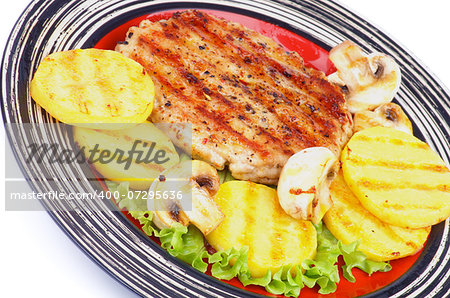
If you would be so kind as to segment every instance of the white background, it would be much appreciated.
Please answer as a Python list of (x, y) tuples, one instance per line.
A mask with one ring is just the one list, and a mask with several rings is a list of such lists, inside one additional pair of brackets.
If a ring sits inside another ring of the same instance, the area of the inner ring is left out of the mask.
[[(0, 296), (5, 297), (112, 297), (134, 297), (133, 293), (121, 285), (103, 271), (77, 248), (56, 225), (45, 212), (4, 212), (4, 170), (1, 170), (0, 196), (2, 199), (0, 209), (0, 221), (1, 237), (0, 243), (1, 269)], [(450, 45), (450, 20), (447, 0), (418, 1), (414, 0), (379, 0), (375, 1), (341, 0), (343, 4), (357, 12), (367, 20), (377, 25), (405, 47), (413, 52), (446, 86), (450, 86), (450, 63), (449, 59)], [(15, 22), (30, 0), (18, 0), (8, 1), (2, 0), (0, 6), (0, 48), (2, 53), (9, 34)], [(0, 161), (4, 169), (4, 150), (0, 146)], [(4, 133), (3, 128), (0, 133), (1, 142), (3, 147)]]

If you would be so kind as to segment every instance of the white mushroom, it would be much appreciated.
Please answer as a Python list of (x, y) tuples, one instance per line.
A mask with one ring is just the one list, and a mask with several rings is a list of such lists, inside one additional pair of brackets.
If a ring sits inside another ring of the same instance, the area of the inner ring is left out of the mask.
[(330, 51), (329, 58), (334, 64), (338, 71), (332, 74), (328, 77), (331, 82), (341, 86), (345, 86), (348, 90), (346, 98), (348, 107), (350, 112), (354, 113), (365, 110), (372, 110), (385, 103), (391, 102), (398, 90), (401, 80), (401, 73), (398, 64), (390, 57), (381, 53), (374, 53), (370, 55), (365, 55), (360, 47), (349, 41), (345, 41), (335, 47)]
[(186, 226), (190, 223), (194, 225), (205, 235), (206, 235), (215, 229), (223, 219), (224, 215), (214, 200), (214, 198), (220, 187), (220, 182), (217, 170), (205, 162), (196, 160), (187, 160), (167, 170), (161, 174), (160, 179), (155, 180), (150, 188), (149, 192), (154, 195), (154, 200), (148, 200), (148, 206), (149, 210), (154, 210), (154, 222), (157, 227), (162, 228), (167, 228), (179, 223)]
[[(160, 174), (159, 178), (154, 180), (149, 190), (149, 199), (147, 203), (148, 210), (152, 210), (154, 215), (152, 220), (159, 229), (172, 227), (175, 223), (179, 223), (185, 226), (189, 226), (189, 220), (184, 212), (182, 207), (185, 194), (190, 192), (189, 178), (190, 166), (182, 162), (164, 171)], [(171, 196), (167, 198), (168, 194)]]
[(354, 114), (354, 119), (355, 133), (361, 130), (372, 127), (377, 126), (381, 126), (388, 127), (403, 131), (410, 134), (413, 134), (412, 125), (406, 114), (405, 114), (400, 106), (394, 103), (388, 103), (380, 106), (373, 111), (364, 111)]
[(329, 190), (329, 186), (335, 177), (338, 170), (338, 160), (334, 154), (327, 148), (323, 147), (315, 147), (305, 149), (291, 156), (288, 161), (282, 169), (278, 185), (277, 191), (280, 204), (286, 213), (296, 219), (309, 220), (316, 224), (320, 221), (325, 213), (332, 205)]
[(216, 169), (207, 163), (202, 161), (196, 160), (192, 162), (192, 174), (193, 172), (192, 181), (192, 209), (185, 212), (191, 223), (195, 225), (205, 235), (209, 234), (212, 231), (221, 223), (224, 218), (224, 215), (214, 200), (214, 198), (220, 187), (220, 180)]

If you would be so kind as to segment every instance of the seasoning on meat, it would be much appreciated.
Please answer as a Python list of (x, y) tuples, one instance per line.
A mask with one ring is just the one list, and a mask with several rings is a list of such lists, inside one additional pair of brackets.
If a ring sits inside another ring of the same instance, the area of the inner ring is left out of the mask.
[[(344, 94), (340, 88), (330, 83), (322, 72), (304, 66), (303, 60), (296, 52), (288, 52), (273, 40), (243, 26), (192, 9), (174, 14), (170, 19), (156, 22), (145, 20), (137, 27), (131, 27), (127, 34), (126, 43), (117, 44), (116, 50), (142, 64), (154, 80), (156, 92), (155, 107), (149, 119), (154, 122), (189, 123), (193, 124), (192, 157), (208, 162), (218, 169), (228, 166), (234, 178), (276, 185), (282, 168), (290, 156), (305, 148), (319, 146), (326, 147), (338, 155), (352, 132), (352, 121), (346, 107)], [(185, 144), (181, 138), (172, 137), (173, 141), (179, 146)], [(183, 148), (190, 152), (192, 148)]]

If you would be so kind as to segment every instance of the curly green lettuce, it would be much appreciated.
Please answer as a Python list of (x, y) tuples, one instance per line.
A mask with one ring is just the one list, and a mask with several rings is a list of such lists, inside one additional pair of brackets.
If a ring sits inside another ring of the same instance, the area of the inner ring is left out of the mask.
[(337, 289), (337, 285), (340, 280), (338, 267), (337, 263), (339, 256), (342, 256), (345, 264), (342, 266), (344, 279), (345, 278), (351, 282), (356, 282), (352, 272), (352, 268), (357, 267), (370, 275), (376, 271), (386, 272), (392, 269), (391, 265), (386, 262), (377, 262), (368, 260), (366, 255), (357, 249), (359, 242), (354, 242), (348, 245), (344, 245), (341, 241), (337, 240), (321, 221), (316, 227), (317, 235), (317, 252), (314, 260), (306, 260), (302, 262), (302, 267), (305, 271), (303, 278), (305, 285), (311, 288), (317, 284), (320, 288), (318, 293), (325, 294), (333, 293)]
[(191, 265), (196, 269), (204, 273), (209, 265), (202, 259), (209, 257), (204, 244), (203, 234), (193, 226), (186, 227), (180, 224), (177, 224), (170, 228), (160, 230), (155, 227), (152, 221), (153, 215), (152, 211), (139, 211), (147, 209), (147, 203), (143, 196), (142, 192), (135, 191), (131, 195), (128, 182), (124, 182), (118, 185), (111, 182), (107, 182), (107, 186), (112, 193), (117, 191), (119, 195), (117, 201), (119, 208), (128, 210), (131, 216), (139, 221), (142, 226), (142, 230), (148, 235), (158, 237), (161, 243), (161, 247), (167, 250), (169, 254), (182, 260)]
[[(146, 210), (146, 200), (139, 197), (140, 192), (134, 192), (135, 196), (130, 196), (128, 183), (124, 182), (118, 185), (114, 183), (106, 183), (112, 193), (117, 191), (120, 195), (117, 201), (119, 207), (129, 210), (130, 215), (139, 221), (142, 226), (142, 230), (148, 235), (158, 237), (162, 246), (171, 255), (189, 264), (198, 271), (205, 272), (210, 265), (211, 275), (219, 279), (228, 280), (237, 277), (244, 286), (251, 285), (263, 286), (269, 293), (291, 297), (298, 297), (303, 287), (314, 288), (317, 284), (320, 294), (327, 294), (335, 292), (340, 281), (338, 264), (338, 259), (341, 255), (344, 262), (342, 268), (344, 277), (351, 282), (355, 282), (355, 278), (352, 273), (352, 269), (356, 267), (370, 275), (377, 271), (385, 272), (391, 270), (389, 262), (377, 262), (369, 260), (365, 254), (357, 250), (359, 242), (355, 242), (345, 245), (334, 237), (322, 222), (315, 226), (317, 233), (317, 252), (314, 260), (304, 260), (301, 265), (285, 265), (273, 274), (269, 269), (265, 276), (257, 278), (251, 276), (247, 261), (248, 247), (243, 247), (239, 249), (233, 248), (211, 254), (206, 250), (204, 238), (201, 232), (193, 226), (186, 227), (178, 224), (170, 228), (158, 230), (153, 224), (151, 211), (132, 211), (136, 210)], [(229, 173), (224, 172), (220, 180), (230, 179)]]

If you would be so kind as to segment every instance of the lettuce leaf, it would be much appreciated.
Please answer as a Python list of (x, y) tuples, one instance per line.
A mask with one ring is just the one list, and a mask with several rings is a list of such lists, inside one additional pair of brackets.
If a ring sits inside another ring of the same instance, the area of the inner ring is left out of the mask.
[(118, 185), (111, 182), (107, 182), (107, 186), (112, 193), (116, 191), (120, 194), (117, 202), (120, 209), (127, 209), (131, 216), (138, 220), (142, 226), (142, 230), (148, 235), (158, 237), (161, 243), (161, 247), (167, 250), (169, 254), (182, 260), (191, 265), (196, 269), (202, 272), (207, 270), (208, 264), (203, 260), (209, 257), (205, 247), (203, 235), (198, 229), (193, 226), (186, 227), (180, 224), (175, 225), (170, 228), (158, 230), (153, 224), (152, 220), (153, 214), (151, 211), (140, 211), (147, 209), (147, 201), (144, 197), (145, 193), (129, 190), (129, 182), (123, 182)]
[(231, 173), (228, 168), (225, 168), (225, 169), (218, 171), (218, 174), (221, 185), (222, 184), (229, 181), (233, 181), (236, 180), (231, 174)]
[(152, 221), (153, 213), (150, 211), (143, 211), (147, 209), (147, 201), (143, 197), (142, 192), (130, 192), (129, 186), (129, 182), (124, 182), (117, 184), (113, 182), (107, 181), (106, 184), (110, 191), (115, 195), (115, 192), (119, 193), (117, 198), (116, 196), (116, 201), (120, 209), (126, 209), (130, 214), (133, 218), (137, 219), (142, 226), (142, 230), (148, 235), (151, 236), (159, 232), (153, 227)]
[(213, 254), (209, 259), (209, 261), (212, 265), (211, 269), (211, 273), (214, 277), (225, 280), (229, 280), (241, 274), (245, 274), (249, 271), (247, 261), (248, 251), (248, 247), (243, 247), (239, 250), (233, 248), (224, 251), (220, 251)]
[(317, 236), (317, 241), (318, 243), (316, 257), (312, 260), (304, 260), (302, 263), (302, 267), (305, 271), (303, 277), (303, 281), (306, 286), (310, 288), (314, 287), (316, 284), (320, 286), (319, 293), (322, 294), (326, 294), (334, 292), (337, 288), (337, 284), (340, 280), (339, 275), (338, 266), (336, 265), (340, 252), (336, 238), (324, 227), (322, 223), (316, 226)]
[(272, 276), (272, 281), (264, 288), (269, 292), (275, 294), (283, 295), (289, 297), (298, 297), (302, 288), (304, 287), (303, 281), (303, 277), (300, 265), (293, 266), (287, 265), (284, 266)]
[[(252, 277), (247, 263), (248, 247), (244, 246), (239, 250), (232, 248), (228, 250), (215, 253), (209, 259), (209, 261), (212, 265), (211, 270), (211, 274), (215, 277), (220, 279), (229, 280), (235, 277), (239, 279), (244, 286), (253, 285), (263, 286), (269, 293), (287, 296), (288, 297), (296, 297), (298, 296), (303, 285), (301, 274), (301, 270), (299, 266), (295, 266), (287, 265), (283, 267), (273, 275), (269, 269), (266, 274), (267, 275), (257, 278)], [(298, 274), (294, 276), (294, 270)]]
[(351, 270), (356, 267), (371, 275), (372, 273), (377, 271), (386, 272), (392, 269), (391, 265), (387, 262), (379, 262), (368, 260), (366, 255), (362, 252), (357, 250), (358, 246), (360, 242), (358, 241), (345, 245), (334, 237), (322, 222), (316, 226), (318, 246), (316, 256), (314, 260), (306, 260), (302, 263), (302, 267), (305, 271), (303, 278), (305, 285), (311, 288), (317, 284), (320, 288), (318, 293), (325, 294), (334, 292), (337, 288), (337, 283), (340, 281), (337, 263), (339, 256), (342, 256), (345, 264), (342, 267), (344, 278), (351, 282), (356, 282)]
[(179, 154), (179, 161), (180, 163), (187, 160), (192, 160), (191, 156), (187, 154), (183, 151), (180, 153)]
[(161, 230), (158, 235), (162, 247), (167, 250), (169, 254), (189, 264), (196, 269), (202, 272), (206, 271), (208, 267), (208, 263), (203, 260), (209, 258), (209, 254), (205, 248), (203, 234), (198, 229), (193, 226), (186, 227), (180, 224), (173, 225), (173, 227)]
[(351, 282), (355, 282), (356, 280), (352, 273), (351, 269), (356, 267), (364, 271), (370, 276), (372, 273), (377, 271), (384, 272), (391, 271), (392, 267), (389, 263), (385, 262), (379, 262), (368, 260), (365, 254), (357, 250), (360, 241), (356, 241), (347, 245), (345, 245), (339, 242), (339, 248), (342, 254), (345, 263), (342, 267), (344, 277)]
[[(338, 259), (341, 255), (345, 263), (342, 267), (344, 277), (351, 282), (356, 281), (351, 270), (356, 267), (370, 275), (377, 271), (385, 272), (391, 270), (390, 264), (386, 262), (377, 262), (369, 260), (365, 254), (357, 250), (359, 242), (355, 242), (345, 245), (335, 238), (322, 222), (315, 226), (317, 233), (317, 252), (314, 260), (304, 260), (301, 265), (285, 265), (273, 274), (269, 269), (264, 277), (255, 278), (251, 276), (247, 261), (249, 247), (245, 246), (239, 249), (234, 248), (209, 254), (205, 247), (203, 234), (195, 227), (191, 225), (187, 227), (177, 224), (170, 228), (158, 230), (152, 223), (152, 211), (139, 211), (146, 210), (146, 200), (139, 196), (140, 192), (129, 192), (129, 186), (127, 182), (119, 184), (108, 182), (107, 185), (111, 192), (117, 191), (121, 195), (117, 200), (119, 207), (127, 209), (132, 217), (136, 218), (142, 226), (142, 230), (148, 235), (158, 237), (162, 246), (171, 255), (189, 264), (199, 271), (204, 272), (211, 266), (211, 275), (219, 279), (228, 280), (237, 277), (244, 286), (251, 285), (263, 286), (269, 293), (291, 297), (297, 297), (304, 286), (311, 288), (318, 285), (320, 294), (327, 294), (335, 292), (340, 279), (339, 274)], [(222, 181), (227, 179), (234, 180), (227, 170), (219, 172)]]

